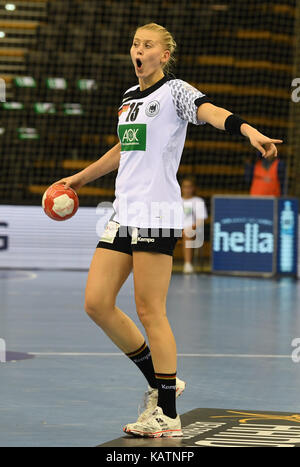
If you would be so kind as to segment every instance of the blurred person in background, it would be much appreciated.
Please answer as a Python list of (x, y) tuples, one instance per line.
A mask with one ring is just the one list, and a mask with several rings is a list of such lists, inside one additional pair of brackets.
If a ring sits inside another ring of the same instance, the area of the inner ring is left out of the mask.
[(258, 151), (256, 160), (247, 159), (245, 166), (245, 178), (250, 191), (250, 195), (255, 196), (273, 196), (278, 197), (285, 194), (285, 188), (286, 166), (284, 162), (277, 157), (269, 158), (268, 159), (262, 158)]
[(192, 265), (194, 248), (188, 247), (188, 242), (194, 240), (197, 232), (198, 235), (204, 235), (204, 221), (207, 217), (207, 212), (204, 200), (200, 197), (195, 196), (196, 187), (195, 180), (192, 176), (187, 176), (182, 180), (181, 187), (181, 193), (182, 197), (184, 214), (183, 229), (183, 256), (184, 260), (183, 273), (189, 274), (194, 272), (193, 263)]

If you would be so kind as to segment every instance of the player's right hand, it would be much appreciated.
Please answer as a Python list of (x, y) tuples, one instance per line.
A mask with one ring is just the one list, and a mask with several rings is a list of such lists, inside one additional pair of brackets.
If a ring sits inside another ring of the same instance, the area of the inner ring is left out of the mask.
[(62, 184), (66, 188), (72, 188), (76, 191), (78, 191), (84, 184), (83, 180), (82, 179), (79, 175), (75, 174), (75, 175), (61, 179), (60, 180), (53, 183), (52, 185)]

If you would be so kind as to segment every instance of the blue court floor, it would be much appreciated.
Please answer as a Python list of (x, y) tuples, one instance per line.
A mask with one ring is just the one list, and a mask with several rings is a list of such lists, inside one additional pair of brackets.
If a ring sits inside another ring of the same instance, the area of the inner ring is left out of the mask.
[[(142, 402), (146, 385), (143, 377), (134, 366), (87, 317), (83, 310), (85, 284), (88, 272), (64, 271), (2, 271), (0, 273), (0, 337), (6, 341), (7, 351), (29, 353), (33, 358), (0, 363), (0, 446), (94, 446), (122, 436), (122, 425), (136, 420), (138, 404)], [(291, 279), (274, 280), (204, 275), (185, 276), (173, 274), (168, 301), (168, 314), (178, 345), (178, 376), (187, 381), (187, 389), (178, 402), (179, 414), (199, 407), (255, 410), (300, 412), (300, 363), (293, 363), (291, 341), (300, 336), (300, 283)], [(134, 306), (132, 275), (119, 294), (118, 305), (138, 323)]]

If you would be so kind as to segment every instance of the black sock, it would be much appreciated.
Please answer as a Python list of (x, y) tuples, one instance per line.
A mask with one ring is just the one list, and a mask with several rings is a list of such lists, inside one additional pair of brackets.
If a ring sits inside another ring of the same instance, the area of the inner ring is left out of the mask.
[(158, 393), (158, 406), (162, 408), (164, 414), (171, 418), (176, 418), (177, 414), (176, 409), (176, 373), (172, 374), (167, 374), (155, 373), (157, 383)]
[(154, 371), (151, 354), (150, 350), (145, 341), (144, 343), (140, 348), (133, 352), (126, 354), (138, 367), (142, 372), (146, 378), (149, 384), (153, 388), (157, 388), (157, 384)]

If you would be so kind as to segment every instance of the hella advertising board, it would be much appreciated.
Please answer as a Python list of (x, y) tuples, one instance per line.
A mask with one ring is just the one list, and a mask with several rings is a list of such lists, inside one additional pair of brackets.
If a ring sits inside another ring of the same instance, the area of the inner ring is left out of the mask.
[(276, 251), (277, 225), (277, 199), (273, 197), (227, 196), (216, 196), (213, 198), (212, 247), (212, 271), (216, 272), (232, 274), (258, 275), (273, 276), (276, 272)]

